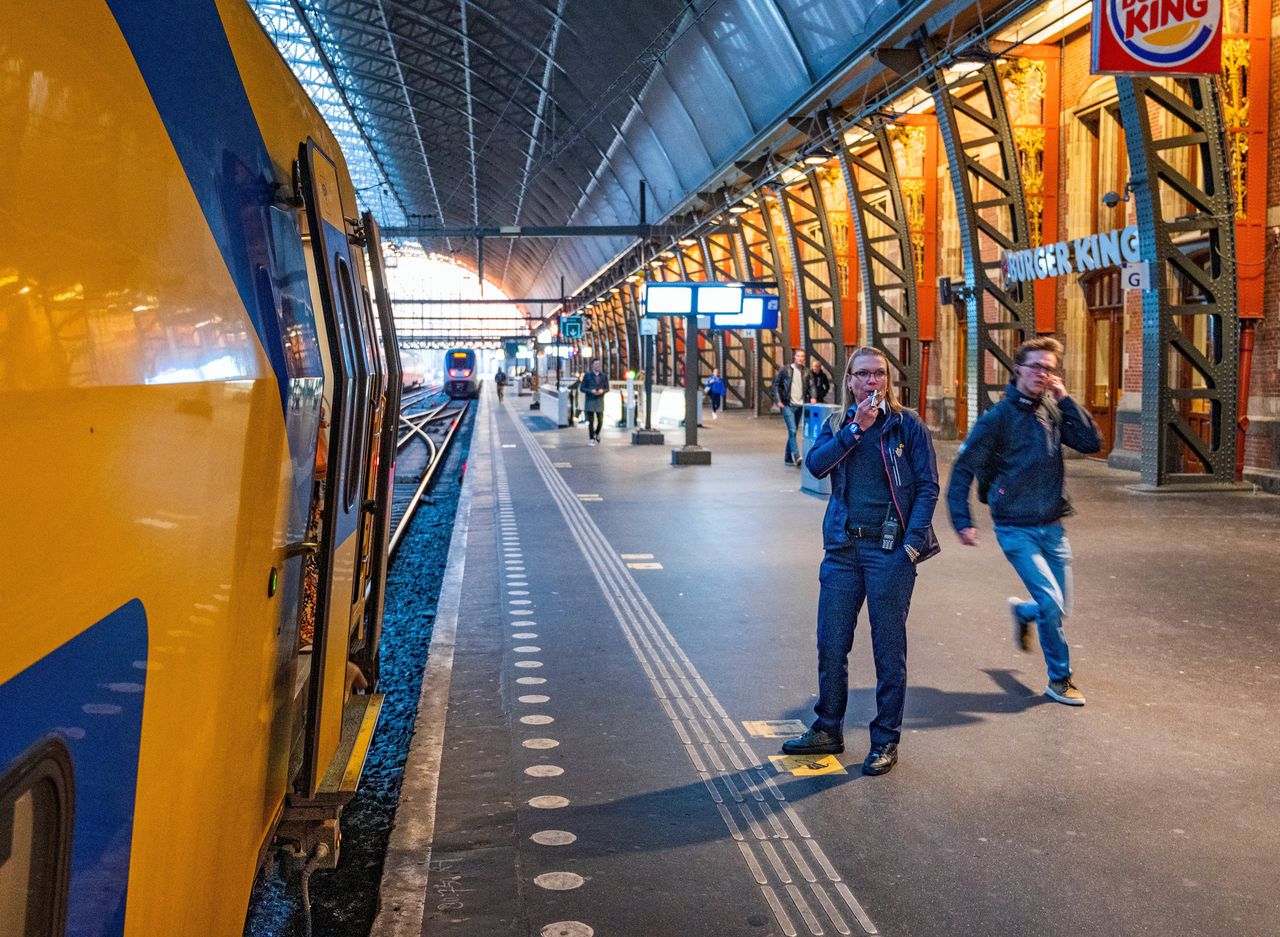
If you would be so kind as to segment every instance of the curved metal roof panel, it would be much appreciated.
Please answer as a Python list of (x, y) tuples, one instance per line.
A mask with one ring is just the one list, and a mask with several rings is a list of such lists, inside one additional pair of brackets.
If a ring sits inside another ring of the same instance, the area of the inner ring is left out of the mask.
[[(743, 149), (781, 124), (816, 85), (845, 63), (901, 8), (888, 0), (347, 0), (249, 0), (266, 27), (351, 150), (368, 146), (367, 168), (348, 151), (363, 203), (389, 227), (409, 221), (426, 227), (636, 223), (639, 181), (649, 184), (649, 221), (657, 221), (698, 192)], [(485, 273), (510, 295), (558, 295), (561, 276), (571, 293), (628, 246), (627, 238), (596, 238), (577, 241), (527, 240), (485, 245)], [(475, 263), (476, 241), (455, 238), (427, 244)]]

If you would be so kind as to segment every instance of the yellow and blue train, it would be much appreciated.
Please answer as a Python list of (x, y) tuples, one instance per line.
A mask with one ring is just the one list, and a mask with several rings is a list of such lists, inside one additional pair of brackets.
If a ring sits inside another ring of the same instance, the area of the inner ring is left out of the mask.
[(349, 693), (352, 684), (376, 683), (400, 374), (376, 224), (362, 217), (338, 143), (242, 0), (82, 0), (45, 4), (4, 0), (0, 41), (0, 477), (4, 493), (0, 545), (0, 936), (240, 935), (255, 871), (282, 842), (317, 865), (337, 860), (342, 806), (352, 795), (380, 706), (378, 694)]

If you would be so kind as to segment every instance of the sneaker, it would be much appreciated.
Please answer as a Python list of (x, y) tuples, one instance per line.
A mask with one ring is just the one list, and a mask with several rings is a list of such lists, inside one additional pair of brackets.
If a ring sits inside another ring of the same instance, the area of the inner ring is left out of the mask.
[(898, 760), (898, 747), (896, 743), (885, 743), (871, 748), (863, 764), (863, 773), (868, 775), (877, 776), (882, 775), (891, 770)]
[(1029, 622), (1019, 613), (1019, 606), (1025, 601), (1017, 597), (1010, 596), (1007, 600), (1014, 628), (1014, 638), (1015, 644), (1022, 652), (1029, 652), (1031, 648)]
[(1045, 695), (1058, 702), (1072, 706), (1085, 706), (1085, 696), (1074, 684), (1070, 678), (1061, 680), (1051, 680), (1046, 687)]
[(842, 738), (825, 731), (811, 728), (797, 738), (784, 742), (780, 748), (783, 753), (789, 755), (832, 754), (842, 753), (844, 749)]

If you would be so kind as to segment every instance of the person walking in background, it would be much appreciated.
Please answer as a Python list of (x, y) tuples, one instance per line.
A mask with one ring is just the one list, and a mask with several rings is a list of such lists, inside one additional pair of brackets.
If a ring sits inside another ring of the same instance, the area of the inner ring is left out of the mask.
[(810, 368), (806, 375), (805, 394), (807, 402), (822, 404), (826, 402), (826, 398), (831, 386), (831, 381), (820, 361), (816, 357), (811, 363)]
[(609, 380), (603, 373), (600, 359), (596, 358), (591, 361), (590, 369), (581, 379), (579, 391), (583, 399), (582, 408), (585, 415), (589, 433), (589, 445), (598, 445), (603, 420), (604, 398), (609, 389)]
[(1039, 337), (1023, 343), (1015, 352), (1014, 380), (1008, 385), (1004, 399), (981, 416), (970, 431), (952, 469), (946, 498), (952, 523), (963, 545), (978, 546), (978, 537), (969, 513), (968, 492), (975, 477), (979, 479), (979, 499), (988, 502), (998, 544), (1030, 593), (1031, 600), (1008, 599), (1016, 643), (1023, 652), (1030, 649), (1029, 626), (1036, 621), (1048, 676), (1045, 694), (1062, 704), (1084, 706), (1085, 696), (1074, 683), (1062, 619), (1069, 614), (1072, 595), (1071, 552), (1061, 520), (1073, 512), (1064, 491), (1063, 444), (1083, 453), (1095, 453), (1101, 448), (1101, 437), (1088, 412), (1067, 395), (1059, 372), (1063, 345), (1052, 337)]
[(499, 402), (502, 402), (504, 398), (504, 393), (508, 380), (506, 373), (500, 366), (495, 373), (494, 381)]
[(870, 749), (862, 765), (865, 774), (881, 775), (897, 763), (906, 689), (906, 622), (918, 564), (939, 551), (931, 523), (939, 492), (936, 459), (929, 431), (920, 418), (897, 401), (887, 360), (879, 350), (863, 347), (852, 353), (842, 379), (842, 410), (831, 415), (804, 461), (814, 477), (831, 477), (831, 492), (823, 522), (824, 556), (820, 567), (817, 630), (819, 690), (815, 721), (804, 734), (781, 745), (784, 755), (838, 754), (844, 750), (843, 727), (848, 695), (848, 660), (863, 602), (868, 606), (876, 679), (876, 714), (870, 725)]
[(718, 369), (713, 369), (712, 374), (705, 380), (705, 389), (711, 401), (713, 419), (718, 419), (717, 415), (723, 404), (726, 389), (724, 381), (720, 374)]
[(796, 437), (796, 430), (802, 418), (802, 411), (805, 400), (805, 352), (801, 349), (796, 349), (793, 354), (793, 363), (778, 370), (772, 384), (772, 396), (775, 404), (781, 412), (787, 428), (788, 435), (784, 458), (785, 464), (798, 466), (800, 462), (800, 455)]

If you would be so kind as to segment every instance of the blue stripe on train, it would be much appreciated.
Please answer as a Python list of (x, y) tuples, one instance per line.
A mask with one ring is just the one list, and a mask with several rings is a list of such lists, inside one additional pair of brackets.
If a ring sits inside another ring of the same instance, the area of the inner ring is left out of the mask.
[(148, 625), (142, 602), (133, 599), (0, 686), (0, 776), (51, 737), (61, 739), (71, 755), (75, 802), (66, 929), (67, 937), (117, 937), (123, 933), (131, 852), (148, 651)]
[(263, 140), (215, 4), (209, 0), (167, 0), (163, 3), (140, 0), (108, 0), (109, 6), (133, 54), (250, 319), (276, 375), (282, 410), (285, 406), (287, 374), (279, 324), (271, 298), (260, 296), (253, 273), (260, 267), (274, 272), (268, 209), (273, 202), (275, 180), (269, 153)]

